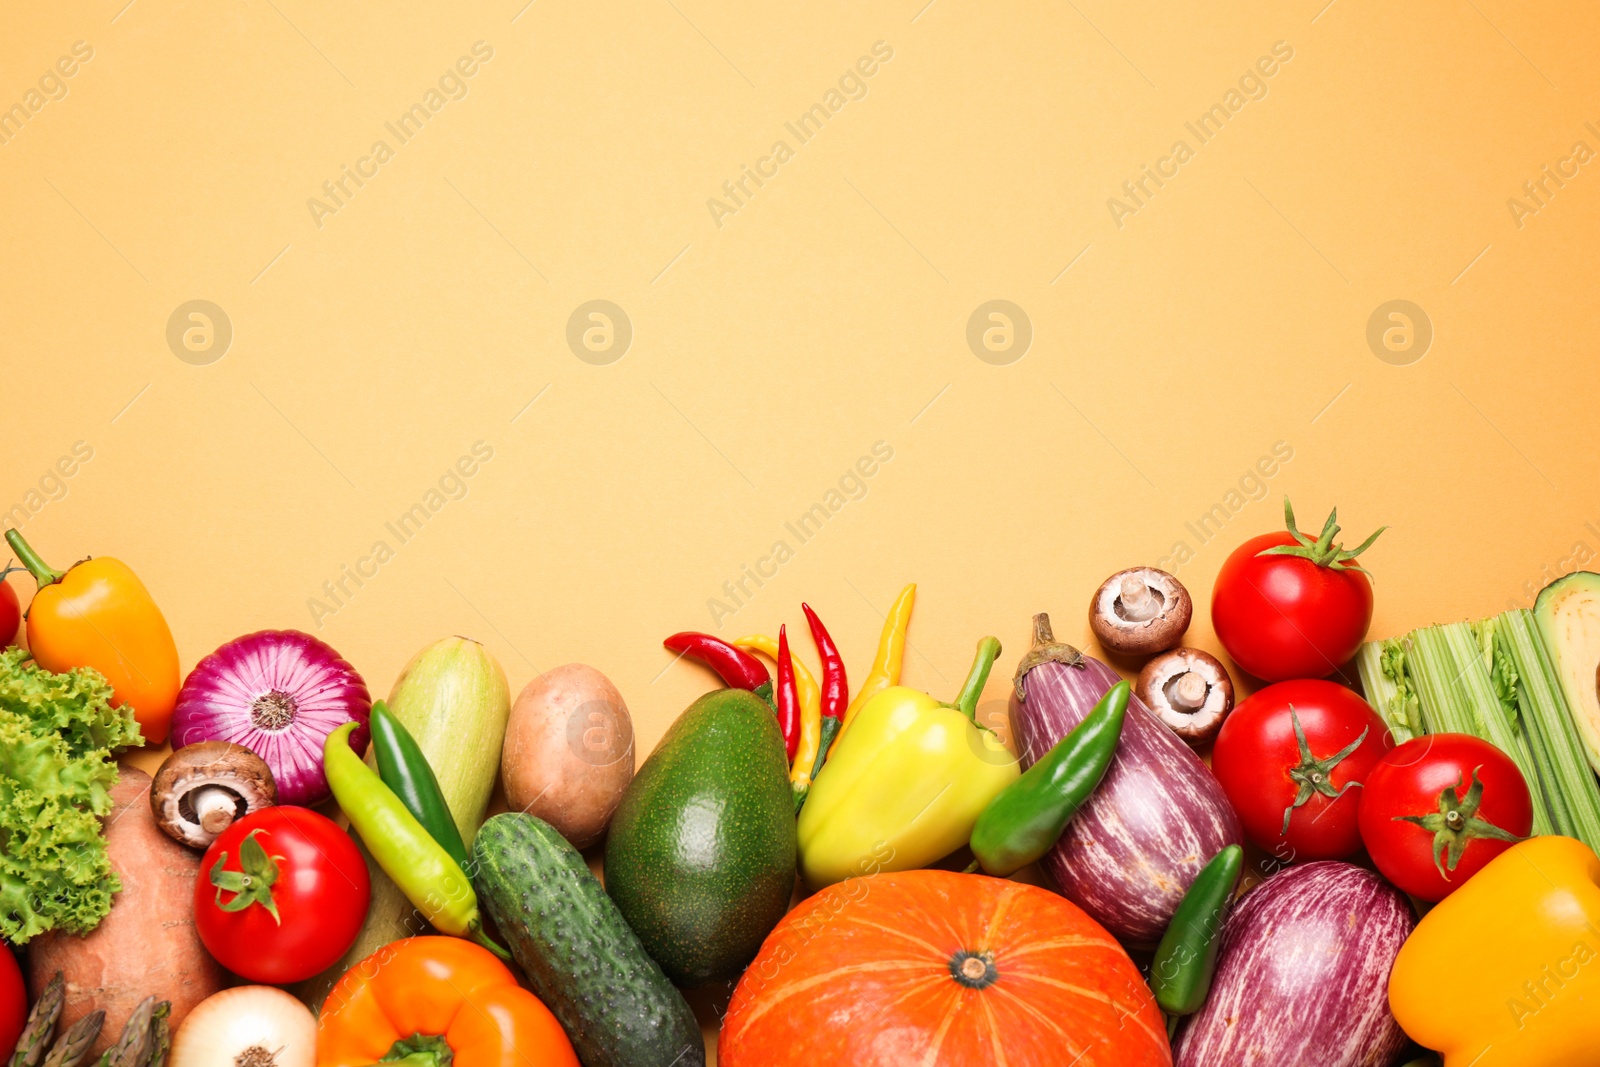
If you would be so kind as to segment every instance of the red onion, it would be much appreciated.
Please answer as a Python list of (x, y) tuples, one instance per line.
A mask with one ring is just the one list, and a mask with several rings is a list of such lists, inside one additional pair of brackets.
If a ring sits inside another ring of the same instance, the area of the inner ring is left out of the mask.
[(263, 630), (234, 639), (201, 660), (189, 674), (178, 695), (171, 731), (175, 748), (215, 739), (243, 745), (260, 756), (274, 773), (278, 804), (311, 805), (329, 796), (323, 768), (323, 740), (346, 721), (360, 723), (349, 739), (355, 752), (366, 752), (371, 701), (365, 684), (355, 669), (327, 644), (304, 632)]

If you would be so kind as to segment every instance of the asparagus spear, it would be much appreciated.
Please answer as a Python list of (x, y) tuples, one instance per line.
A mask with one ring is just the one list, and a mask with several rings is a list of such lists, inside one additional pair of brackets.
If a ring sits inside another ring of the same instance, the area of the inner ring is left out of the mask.
[(152, 1019), (155, 1001), (153, 996), (147, 996), (134, 1010), (117, 1041), (101, 1055), (94, 1067), (143, 1067), (149, 1057)]
[(27, 1019), (22, 1037), (8, 1067), (37, 1067), (47, 1052), (64, 1005), (64, 981), (62, 972), (57, 971), (35, 1003)]
[(151, 1053), (148, 1067), (164, 1067), (170, 1050), (170, 1027), (168, 1017), (170, 1013), (170, 1001), (162, 1001), (155, 1008), (151, 1025)]
[(43, 1063), (43, 1067), (77, 1067), (100, 1034), (104, 1020), (104, 1011), (96, 1010), (78, 1021), (58, 1040)]

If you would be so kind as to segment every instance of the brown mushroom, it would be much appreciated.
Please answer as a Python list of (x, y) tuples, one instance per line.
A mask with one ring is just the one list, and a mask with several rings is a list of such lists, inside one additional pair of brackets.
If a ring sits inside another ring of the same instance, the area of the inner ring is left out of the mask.
[(269, 768), (261, 758), (244, 746), (222, 741), (207, 741), (183, 747), (167, 757), (152, 781), (150, 803), (159, 827), (178, 843), (203, 850), (235, 820), (276, 802), (276, 786)]
[(1114, 654), (1133, 657), (1153, 654), (1177, 647), (1188, 627), (1192, 613), (1192, 602), (1189, 593), (1175, 577), (1159, 569), (1140, 567), (1120, 571), (1103, 582), (1091, 601), (1089, 616), (1091, 628), (1103, 648)]
[(1142, 668), (1134, 689), (1140, 700), (1180, 737), (1193, 747), (1199, 748), (1214, 739), (1234, 705), (1234, 692), (1231, 678), (1222, 663), (1212, 655), (1195, 648), (1178, 648), (1154, 657)]

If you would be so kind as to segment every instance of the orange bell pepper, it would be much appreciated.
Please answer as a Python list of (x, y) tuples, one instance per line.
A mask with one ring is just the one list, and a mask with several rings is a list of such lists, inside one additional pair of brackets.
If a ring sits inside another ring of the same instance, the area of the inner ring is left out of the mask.
[(178, 654), (169, 625), (142, 582), (126, 564), (109, 556), (82, 560), (62, 573), (45, 564), (15, 529), (9, 529), (4, 537), (39, 584), (27, 613), (26, 633), (30, 652), (41, 667), (56, 673), (87, 666), (101, 673), (113, 687), (115, 705), (130, 705), (146, 743), (156, 746), (166, 742), (180, 684)]
[(578, 1067), (579, 1061), (560, 1023), (535, 995), (519, 986), (508, 968), (484, 947), (456, 938), (424, 935), (393, 942), (349, 969), (334, 988), (320, 1013), (316, 1067), (364, 1067), (382, 1062), (413, 1067)]

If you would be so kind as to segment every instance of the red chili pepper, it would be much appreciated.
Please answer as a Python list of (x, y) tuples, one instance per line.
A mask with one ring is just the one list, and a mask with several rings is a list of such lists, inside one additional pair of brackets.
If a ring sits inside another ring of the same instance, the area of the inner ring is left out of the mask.
[(730, 687), (752, 691), (770, 701), (772, 686), (770, 675), (764, 665), (752, 655), (712, 635), (686, 631), (669, 636), (663, 643), (667, 649), (701, 661), (714, 670)]
[(842, 719), (849, 702), (848, 683), (844, 664), (837, 647), (816, 613), (804, 602), (802, 608), (807, 620), (822, 666), (821, 697), (822, 722), (820, 743), (811, 776), (813, 780), (823, 767), (829, 750), (842, 725)]
[(788, 759), (792, 762), (798, 749), (801, 726), (801, 713), (792, 657), (786, 635), (786, 627), (780, 625), (778, 643), (776, 698), (775, 708), (779, 724), (783, 734)]

